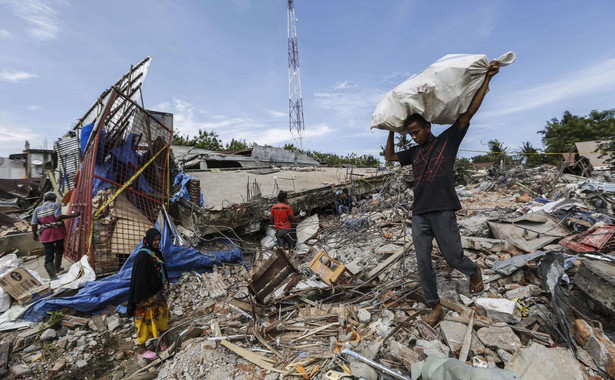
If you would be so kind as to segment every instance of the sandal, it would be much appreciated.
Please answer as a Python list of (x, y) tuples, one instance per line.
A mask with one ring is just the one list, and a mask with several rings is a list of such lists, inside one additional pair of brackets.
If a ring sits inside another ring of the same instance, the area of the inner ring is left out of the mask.
[(156, 353), (148, 350), (149, 351), (146, 351), (142, 354), (138, 354), (137, 356), (138, 360), (144, 359), (152, 361), (156, 359), (158, 357)]
[(484, 284), (482, 274), (480, 267), (477, 266), (476, 272), (470, 279), (470, 293), (474, 294), (481, 293), (484, 291)]

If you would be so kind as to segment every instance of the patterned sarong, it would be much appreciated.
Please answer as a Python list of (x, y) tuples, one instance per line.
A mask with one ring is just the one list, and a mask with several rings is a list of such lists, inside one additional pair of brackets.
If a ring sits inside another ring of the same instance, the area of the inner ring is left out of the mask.
[(168, 305), (164, 297), (162, 291), (155, 296), (147, 300), (140, 302), (137, 306), (134, 315), (134, 321), (137, 334), (137, 338), (138, 344), (145, 344), (146, 341), (151, 338), (157, 338), (163, 332), (167, 330), (170, 313)]

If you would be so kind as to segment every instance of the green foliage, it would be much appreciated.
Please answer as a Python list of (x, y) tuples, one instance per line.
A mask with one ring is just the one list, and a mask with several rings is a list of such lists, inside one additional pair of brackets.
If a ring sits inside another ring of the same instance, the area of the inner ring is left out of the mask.
[(248, 144), (245, 140), (236, 140), (232, 138), (231, 142), (226, 144), (225, 149), (225, 150), (230, 151), (237, 151), (246, 150), (252, 148), (253, 144), (253, 143)]
[(470, 182), (471, 177), (469, 171), (472, 167), (472, 164), (470, 160), (466, 158), (459, 158), (455, 160), (453, 168), (454, 174), (454, 178), (455, 184), (466, 185)]
[(542, 141), (545, 146), (545, 152), (554, 153), (567, 153), (574, 149), (574, 144), (577, 142), (612, 139), (615, 134), (615, 109), (601, 111), (593, 110), (586, 116), (582, 117), (574, 115), (567, 111), (565, 111), (561, 119), (553, 118), (543, 130), (537, 132), (543, 135)]
[(324, 153), (316, 151), (306, 151), (302, 153), (305, 153), (310, 157), (320, 162), (321, 164), (329, 166), (338, 166), (344, 164), (349, 164), (357, 166), (377, 167), (380, 165), (380, 161), (372, 155), (363, 155), (359, 156), (354, 153), (347, 154), (346, 156), (341, 156), (336, 154), (328, 153)]
[(39, 328), (41, 331), (52, 327), (59, 323), (63, 318), (64, 314), (60, 311), (55, 311), (51, 312), (46, 312), (49, 316), (48, 320), (40, 325)]
[(223, 148), (222, 142), (218, 135), (214, 131), (210, 132), (203, 130), (198, 129), (198, 135), (191, 138), (187, 135), (180, 135), (179, 133), (173, 137), (172, 144), (176, 145), (189, 146), (200, 149), (213, 150), (213, 151), (222, 150)]
[(397, 143), (396, 141), (396, 146), (401, 150), (406, 150), (410, 148), (412, 146), (417, 144), (410, 138), (409, 138), (408, 134), (398, 134), (396, 137)]
[(529, 166), (537, 166), (546, 163), (548, 163), (551, 158), (549, 156), (541, 154), (540, 150), (534, 148), (530, 142), (528, 141), (522, 143), (519, 152), (518, 159), (524, 163)]
[(298, 148), (293, 145), (295, 144), (290, 143), (286, 143), (283, 148), (283, 149), (291, 151), (295, 151), (299, 150)]

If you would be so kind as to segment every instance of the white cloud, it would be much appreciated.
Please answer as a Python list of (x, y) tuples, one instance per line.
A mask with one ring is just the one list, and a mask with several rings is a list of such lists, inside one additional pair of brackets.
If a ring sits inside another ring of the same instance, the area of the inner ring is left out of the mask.
[(394, 79), (396, 79), (404, 81), (409, 78), (416, 75), (412, 73), (408, 72), (402, 72), (396, 71), (391, 73), (384, 76), (383, 80), (387, 81), (391, 81)]
[(333, 110), (345, 116), (355, 115), (357, 112), (368, 113), (373, 112), (377, 103), (383, 98), (385, 94), (383, 91), (376, 89), (361, 89), (363, 90), (352, 92), (318, 92), (314, 94), (316, 98), (315, 102), (317, 106), (326, 109)]
[(35, 74), (25, 73), (27, 72), (15, 71), (10, 72), (8, 71), (4, 71), (0, 72), (0, 79), (1, 81), (12, 82), (16, 82), (26, 80), (37, 77)]
[(287, 117), (289, 113), (285, 112), (278, 111), (266, 109), (266, 112), (270, 115), (275, 118), (280, 118)]
[(359, 86), (357, 85), (350, 84), (350, 82), (348, 81), (344, 81), (342, 82), (337, 82), (331, 87), (335, 90), (343, 89), (356, 88)]
[[(210, 115), (186, 101), (174, 98), (171, 106), (165, 108), (174, 114), (174, 121), (175, 133), (192, 137), (197, 135), (199, 129), (217, 133), (224, 144), (229, 143), (232, 139), (243, 140), (248, 143), (255, 142), (261, 145), (276, 145), (293, 141), (293, 136), (287, 126), (286, 122), (269, 123), (252, 119), (253, 118), (238, 116), (232, 117), (221, 115)], [(316, 138), (330, 134), (334, 130), (325, 123), (308, 126), (303, 134), (304, 139)]]
[(534, 87), (525, 89), (509, 95), (505, 99), (501, 99), (507, 106), (497, 111), (490, 111), (488, 116), (493, 117), (512, 113), (516, 113), (545, 106), (595, 92), (615, 86), (615, 57), (583, 69), (572, 72), (566, 73), (560, 78), (555, 81), (538, 85)]
[[(7, 127), (0, 127), (0, 155), (7, 156), (14, 153), (20, 153), (23, 149), (26, 139), (30, 142), (32, 147), (42, 145), (43, 136), (36, 133), (30, 129), (19, 126), (9, 126)], [(3, 126), (7, 124), (2, 121)]]
[(7, 38), (11, 36), (11, 33), (8, 31), (4, 29), (0, 29), (0, 38)]
[(42, 107), (37, 105), (29, 105), (31, 106), (27, 106), (27, 109), (31, 111), (36, 111), (42, 109)]
[(36, 39), (42, 41), (50, 40), (56, 38), (61, 29), (59, 25), (58, 16), (58, 12), (48, 5), (51, 1), (35, 0), (3, 0), (2, 2), (10, 7), (16, 15), (31, 24), (28, 30), (29, 34)]

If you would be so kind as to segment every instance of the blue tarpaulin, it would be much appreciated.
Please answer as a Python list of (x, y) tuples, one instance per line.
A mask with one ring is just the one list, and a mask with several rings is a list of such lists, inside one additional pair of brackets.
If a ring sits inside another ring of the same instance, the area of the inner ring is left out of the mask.
[[(180, 185), (180, 190), (174, 194), (171, 198), (171, 202), (177, 202), (178, 198), (183, 198), (191, 201), (188, 190), (186, 186), (189, 181), (195, 178), (188, 175), (183, 172), (179, 172), (175, 178), (173, 185), (175, 186)], [(200, 202), (199, 206), (203, 206), (203, 194), (199, 192)]]
[[(90, 314), (96, 314), (102, 312), (109, 305), (119, 305), (127, 300), (132, 272), (132, 267), (135, 256), (141, 247), (140, 243), (131, 254), (118, 273), (99, 280), (88, 282), (73, 296), (65, 298), (53, 298), (41, 301), (35, 304), (27, 310), (23, 317), (27, 321), (40, 321), (47, 317), (49, 312), (68, 307), (80, 312)], [(173, 245), (169, 227), (162, 229), (161, 249), (167, 268), (170, 282), (177, 281), (182, 273), (190, 271), (205, 272), (210, 272), (214, 265), (220, 265), (224, 263), (238, 263), (244, 260), (240, 249), (235, 247), (227, 250), (217, 251), (201, 252), (193, 248)]]

